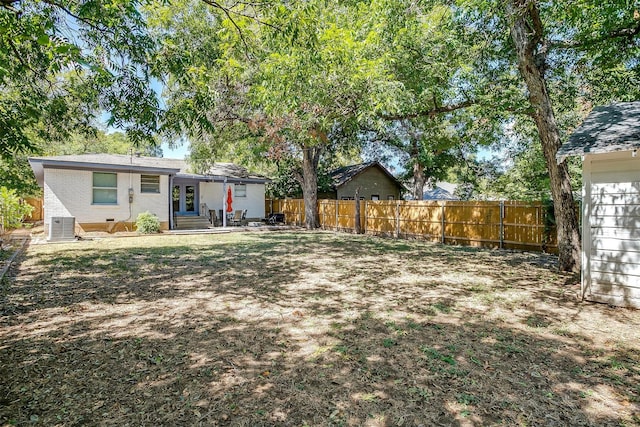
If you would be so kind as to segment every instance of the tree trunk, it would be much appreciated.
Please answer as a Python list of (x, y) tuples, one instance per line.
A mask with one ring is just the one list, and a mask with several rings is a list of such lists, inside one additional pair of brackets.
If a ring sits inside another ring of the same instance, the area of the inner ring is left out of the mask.
[(544, 74), (546, 63), (546, 53), (541, 43), (543, 32), (542, 24), (535, 0), (510, 0), (507, 7), (510, 30), (517, 54), (519, 70), (528, 88), (530, 102), (534, 110), (533, 117), (537, 127), (550, 179), (550, 183), (556, 221), (559, 253), (559, 268), (563, 271), (580, 271), (580, 238), (578, 220), (566, 161), (557, 164), (556, 154), (561, 144), (560, 136), (548, 91)]
[(423, 165), (419, 163), (418, 159), (416, 159), (413, 166), (413, 179), (414, 183), (413, 190), (413, 196), (414, 200), (423, 200), (425, 182), (424, 169)]
[(360, 187), (359, 185), (356, 189), (354, 198), (355, 202), (355, 208), (354, 229), (356, 234), (362, 234), (361, 220), (360, 209)]
[(315, 229), (319, 227), (319, 218), (317, 204), (317, 177), (318, 165), (321, 152), (321, 147), (305, 147), (303, 150), (302, 179), (302, 186), (305, 209), (305, 228), (310, 229)]

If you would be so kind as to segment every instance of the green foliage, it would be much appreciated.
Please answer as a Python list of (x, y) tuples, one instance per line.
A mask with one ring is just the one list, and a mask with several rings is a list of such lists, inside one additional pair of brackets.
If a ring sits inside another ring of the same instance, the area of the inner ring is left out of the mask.
[[(539, 201), (551, 200), (549, 177), (545, 160), (539, 143), (532, 141), (511, 153), (511, 158), (515, 160), (512, 165), (495, 179), (490, 182), (488, 188), (491, 193), (508, 200)], [(573, 191), (578, 191), (581, 186), (581, 162), (579, 158), (570, 158), (569, 163), (569, 170), (572, 178), (571, 182)]]
[[(273, 198), (301, 198), (303, 194), (301, 183), (301, 179), (302, 172), (300, 169), (299, 162), (291, 158), (285, 158), (276, 162), (277, 168), (270, 176), (272, 180), (266, 184), (266, 192), (268, 197)], [(329, 172), (337, 166), (327, 158), (328, 156), (323, 156), (318, 166), (318, 193), (327, 193), (333, 189), (333, 182)]]
[(92, 122), (101, 109), (110, 112), (109, 124), (126, 129), (131, 139), (136, 143), (148, 140), (156, 129), (159, 110), (157, 99), (149, 84), (150, 76), (147, 61), (155, 46), (148, 36), (138, 0), (117, 0), (56, 3), (21, 0), (13, 2), (5, 2), (0, 5), (0, 105), (0, 156), (9, 157), (17, 151), (23, 152), (35, 148), (34, 137), (60, 141), (73, 132), (83, 132), (96, 127)]
[(157, 216), (147, 211), (139, 214), (136, 219), (136, 230), (141, 233), (145, 234), (149, 234), (158, 233), (160, 230), (160, 222)]
[(7, 158), (0, 157), (0, 181), (4, 187), (14, 191), (21, 196), (35, 196), (40, 195), (41, 191), (36, 181), (32, 170), (28, 162), (26, 154), (16, 154), (15, 156)]
[(23, 219), (33, 211), (33, 207), (25, 203), (22, 203), (15, 190), (8, 189), (5, 187), (0, 187), (0, 232), (20, 227)]

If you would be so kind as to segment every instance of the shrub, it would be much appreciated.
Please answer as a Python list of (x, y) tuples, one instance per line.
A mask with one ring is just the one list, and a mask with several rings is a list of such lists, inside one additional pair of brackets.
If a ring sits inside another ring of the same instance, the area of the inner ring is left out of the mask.
[(160, 222), (157, 216), (147, 211), (142, 213), (138, 214), (136, 221), (136, 227), (137, 231), (141, 233), (146, 234), (158, 233), (160, 230)]
[(3, 187), (0, 187), (0, 234), (7, 230), (20, 227), (23, 219), (33, 211), (33, 207), (25, 203), (21, 203), (20, 199), (14, 190)]

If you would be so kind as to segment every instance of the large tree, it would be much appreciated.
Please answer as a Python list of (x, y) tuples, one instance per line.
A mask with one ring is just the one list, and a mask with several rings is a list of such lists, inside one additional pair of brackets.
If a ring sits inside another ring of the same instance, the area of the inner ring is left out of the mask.
[[(153, 20), (164, 53), (159, 59), (158, 66), (167, 76), (169, 129), (206, 142), (206, 146), (232, 144), (233, 140), (216, 138), (229, 130), (251, 140), (268, 157), (275, 160), (298, 161), (300, 174), (296, 175), (301, 185), (305, 202), (305, 224), (309, 229), (318, 227), (317, 198), (318, 167), (322, 154), (332, 146), (332, 140), (357, 139), (357, 122), (374, 110), (373, 104), (386, 82), (382, 61), (366, 49), (379, 45), (374, 41), (378, 35), (363, 24), (368, 10), (358, 5), (343, 4), (336, 2), (312, 1), (303, 3), (281, 4), (256, 16), (228, 15), (215, 10), (198, 8), (200, 19), (194, 19), (190, 12), (156, 11)], [(194, 3), (188, 2), (187, 10), (194, 11)], [(195, 145), (203, 149), (199, 141)]]
[[(497, 99), (496, 107), (516, 113), (518, 119), (529, 118), (535, 125), (546, 165), (558, 228), (559, 256), (559, 268), (568, 271), (578, 271), (580, 263), (580, 239), (575, 202), (572, 195), (570, 177), (566, 162), (557, 162), (556, 153), (564, 138), (575, 124), (558, 125), (558, 113), (585, 112), (593, 102), (604, 103), (622, 99), (636, 89), (628, 87), (623, 96), (615, 81), (632, 81), (638, 77), (638, 35), (640, 28), (635, 9), (626, 1), (601, 2), (589, 0), (543, 2), (536, 0), (460, 0), (460, 19), (468, 23), (469, 32), (490, 41), (487, 45), (483, 70), (494, 76), (495, 87), (505, 89)], [(602, 75), (612, 75), (617, 77), (603, 79)], [(524, 102), (515, 101), (524, 95)]]

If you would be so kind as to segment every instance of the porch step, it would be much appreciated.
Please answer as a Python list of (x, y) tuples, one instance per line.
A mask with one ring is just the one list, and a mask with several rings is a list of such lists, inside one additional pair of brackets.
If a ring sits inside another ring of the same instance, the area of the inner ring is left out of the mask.
[(211, 225), (206, 217), (196, 216), (176, 216), (175, 220), (174, 229), (179, 230), (191, 230), (208, 229)]

